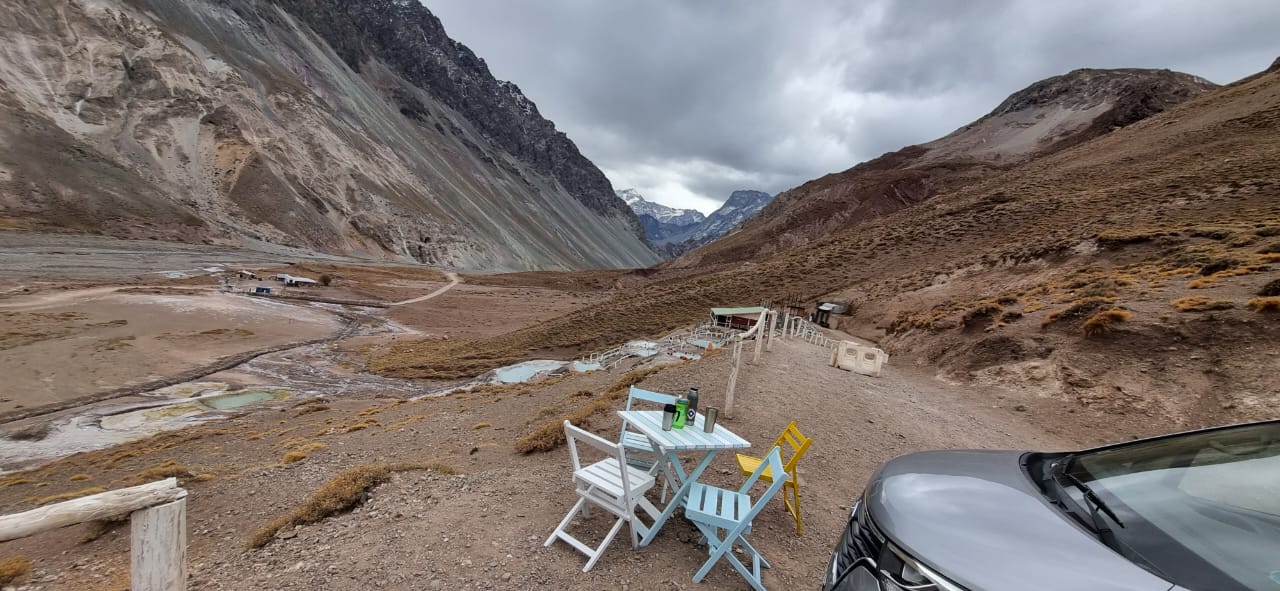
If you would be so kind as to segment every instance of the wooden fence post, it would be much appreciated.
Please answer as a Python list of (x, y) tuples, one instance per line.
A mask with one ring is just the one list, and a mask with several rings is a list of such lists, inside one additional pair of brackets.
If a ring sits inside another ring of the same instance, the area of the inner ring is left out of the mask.
[(732, 340), (731, 362), (730, 373), (726, 389), (725, 404), (724, 413), (726, 418), (732, 419), (733, 414), (734, 393), (739, 370), (742, 345), (741, 339), (735, 336)]
[(137, 511), (131, 515), (131, 591), (186, 591), (187, 565), (186, 555), (187, 543), (186, 498)]
[(756, 326), (756, 341), (755, 348), (753, 353), (752, 362), (754, 364), (759, 362), (760, 355), (763, 349), (765, 336), (762, 330), (766, 328), (765, 325), (769, 316), (769, 310), (767, 309), (761, 313), (761, 314)]
[(131, 584), (133, 591), (185, 591), (187, 574), (186, 559), (186, 490), (179, 488), (175, 477), (124, 489), (108, 491), (37, 508), (22, 513), (0, 516), (0, 542), (22, 538), (49, 530), (126, 514), (131, 514)]
[(767, 325), (768, 331), (768, 339), (765, 346), (765, 351), (771, 351), (775, 336), (776, 325), (778, 318), (778, 313), (775, 311), (770, 311)]

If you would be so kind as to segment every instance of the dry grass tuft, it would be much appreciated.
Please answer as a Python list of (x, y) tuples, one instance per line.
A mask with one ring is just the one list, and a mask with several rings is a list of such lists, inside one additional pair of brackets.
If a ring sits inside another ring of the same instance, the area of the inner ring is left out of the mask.
[(40, 498), (35, 500), (35, 504), (43, 506), (49, 504), (65, 501), (85, 496), (101, 493), (107, 491), (104, 487), (97, 486), (79, 490), (52, 495)]
[(195, 475), (197, 471), (185, 465), (169, 460), (138, 472), (122, 480), (123, 486), (134, 486), (173, 477), (185, 480)]
[(1234, 303), (1230, 301), (1217, 299), (1206, 296), (1189, 296), (1174, 300), (1171, 302), (1179, 311), (1186, 312), (1199, 312), (1231, 309), (1235, 307)]
[(78, 481), (89, 480), (91, 477), (87, 474), (83, 473), (79, 473), (69, 477), (69, 481)]
[(0, 478), (0, 489), (16, 486), (30, 484), (35, 484), (37, 481), (31, 478), (23, 476), (9, 476), (7, 477)]
[(491, 427), (491, 424), (487, 422), (480, 422), (473, 425), (472, 429), (477, 430)]
[(368, 428), (382, 426), (379, 422), (370, 418), (369, 420), (362, 422), (349, 425), (345, 427), (344, 432), (349, 433), (359, 431)]
[(1259, 297), (1251, 299), (1247, 302), (1248, 309), (1258, 313), (1276, 313), (1280, 312), (1280, 296), (1275, 296), (1271, 297)]
[(22, 556), (14, 556), (0, 560), (0, 587), (6, 587), (18, 580), (29, 575), (31, 571), (31, 564), (29, 560)]
[(1082, 325), (1082, 330), (1087, 337), (1099, 336), (1111, 331), (1116, 324), (1130, 321), (1133, 316), (1130, 311), (1119, 309), (1108, 309), (1096, 313), (1087, 319)]
[(307, 454), (300, 451), (288, 451), (282, 458), (282, 464), (289, 464), (297, 462), (307, 458)]
[(1136, 230), (1128, 231), (1106, 230), (1097, 234), (1096, 241), (1102, 248), (1115, 249), (1126, 245), (1152, 241), (1157, 238), (1165, 236), (1176, 235), (1176, 232), (1156, 230)]
[[(645, 378), (665, 368), (663, 367), (651, 367), (630, 371), (608, 388), (604, 394), (584, 404), (576, 392), (566, 398), (574, 407), (561, 417), (547, 422), (515, 442), (515, 450), (522, 454), (551, 451), (567, 442), (563, 429), (563, 421), (567, 420), (575, 426), (584, 427), (588, 425), (590, 417), (598, 413), (607, 412), (620, 400), (626, 396), (631, 385), (638, 384)], [(552, 416), (560, 413), (553, 408), (545, 408), (540, 412), (539, 417)]]
[(1114, 303), (1114, 298), (1093, 296), (1084, 298), (1071, 303), (1068, 307), (1054, 312), (1048, 315), (1041, 324), (1041, 328), (1045, 328), (1057, 322), (1075, 318), (1082, 318), (1105, 306)]
[(347, 511), (361, 504), (366, 500), (368, 491), (390, 479), (391, 475), (398, 472), (428, 470), (447, 475), (455, 474), (456, 470), (451, 466), (440, 461), (426, 461), (363, 465), (342, 470), (318, 489), (299, 507), (273, 520), (254, 534), (249, 541), (250, 548), (261, 548), (270, 542), (278, 532), (287, 527), (304, 525), (318, 522), (327, 517)]
[(320, 412), (330, 410), (330, 406), (323, 404), (313, 404), (309, 405), (303, 406), (294, 414), (294, 418), (316, 412)]

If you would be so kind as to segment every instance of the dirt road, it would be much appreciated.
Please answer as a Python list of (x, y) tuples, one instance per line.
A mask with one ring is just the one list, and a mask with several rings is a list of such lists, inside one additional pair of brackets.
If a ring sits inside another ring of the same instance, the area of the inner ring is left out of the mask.
[(388, 303), (389, 306), (401, 306), (420, 302), (432, 299), (441, 295), (449, 291), (460, 282), (459, 276), (453, 272), (445, 272), (450, 281), (448, 284), (432, 292), (422, 296), (395, 302)]

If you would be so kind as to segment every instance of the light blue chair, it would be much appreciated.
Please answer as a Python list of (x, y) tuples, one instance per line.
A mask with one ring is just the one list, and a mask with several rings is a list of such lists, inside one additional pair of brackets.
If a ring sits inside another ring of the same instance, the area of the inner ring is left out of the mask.
[[(783, 486), (789, 478), (781, 459), (781, 449), (775, 446), (736, 492), (694, 482), (685, 502), (684, 514), (702, 533), (708, 546), (710, 556), (692, 578), (695, 583), (700, 583), (714, 565), (723, 557), (736, 569), (756, 591), (765, 591), (761, 578), (761, 567), (772, 567), (749, 542), (745, 536), (750, 532), (753, 519)], [(773, 475), (773, 481), (763, 494), (753, 503), (747, 492), (767, 470)], [(745, 553), (751, 558), (752, 565), (749, 570), (732, 552), (735, 543), (741, 545)]]
[[(620, 436), (620, 443), (627, 452), (630, 465), (648, 470), (654, 467), (658, 462), (657, 452), (648, 437), (643, 434), (627, 430), (627, 423), (624, 419)], [(677, 398), (672, 395), (645, 390), (632, 385), (629, 392), (625, 410), (629, 411), (633, 409), (633, 403), (638, 400), (655, 404), (660, 408), (668, 404), (675, 405)], [(667, 476), (664, 480), (660, 498), (665, 501), (669, 489), (679, 487), (673, 487)]]
[[(631, 463), (635, 465), (640, 461), (648, 461), (650, 466), (656, 459), (656, 453), (651, 442), (645, 435), (627, 430), (627, 422), (623, 420), (620, 442), (629, 454), (641, 453), (650, 456), (655, 456), (653, 459), (646, 457), (642, 459), (632, 456)], [(660, 408), (667, 404), (676, 404), (676, 396), (640, 389), (633, 385), (630, 389), (625, 410), (633, 410), (633, 403), (638, 400), (655, 404)]]

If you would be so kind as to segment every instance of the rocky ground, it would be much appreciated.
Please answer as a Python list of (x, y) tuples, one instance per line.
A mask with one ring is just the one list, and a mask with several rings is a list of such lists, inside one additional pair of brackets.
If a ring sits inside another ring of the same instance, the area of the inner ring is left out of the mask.
[[(520, 588), (693, 588), (690, 578), (704, 556), (691, 525), (673, 518), (652, 546), (632, 551), (621, 537), (591, 573), (580, 573), (584, 558), (562, 543), (545, 549), (542, 542), (573, 501), (566, 449), (525, 456), (514, 452), (513, 441), (569, 407), (582, 390), (599, 392), (623, 376), (621, 370), (576, 376), (546, 385), (421, 400), (333, 401), (327, 410), (302, 414), (295, 410), (262, 411), (174, 435), (189, 440), (167, 447), (163, 438), (71, 458), (30, 475), (37, 482), (0, 487), (0, 500), (13, 509), (31, 506), (26, 497), (120, 481), (148, 467), (171, 462), (202, 477), (188, 479), (193, 589)], [(805, 536), (798, 536), (779, 499), (759, 517), (752, 540), (776, 566), (765, 575), (770, 588), (815, 586), (852, 502), (875, 467), (888, 458), (915, 450), (941, 448), (1061, 448), (1124, 438), (1103, 417), (1086, 411), (1072, 412), (1062, 402), (1002, 390), (948, 385), (906, 359), (893, 360), (882, 378), (868, 378), (828, 367), (824, 349), (795, 341), (781, 342), (756, 365), (746, 365), (740, 378), (735, 417), (724, 424), (753, 442), (758, 454), (791, 419), (816, 442), (802, 463)], [(128, 557), (127, 528), (119, 528), (92, 542), (82, 543), (88, 527), (79, 526), (3, 545), (3, 552), (27, 555), (36, 563), (31, 589), (123, 589)], [(310, 525), (285, 529), (264, 549), (247, 550), (247, 539), (271, 518), (295, 506), (340, 469), (369, 463), (440, 459), (459, 473), (404, 472), (372, 491), (363, 508)], [(729, 359), (723, 353), (698, 362), (670, 366), (644, 379), (644, 387), (675, 392), (699, 384), (708, 402), (721, 405)], [(705, 479), (729, 487), (740, 483), (730, 455), (720, 455)], [(726, 567), (716, 567), (702, 588), (742, 588), (742, 580)], [(592, 419), (590, 428), (610, 438), (620, 424), (607, 412)], [(603, 533), (609, 524), (598, 513), (575, 530), (588, 538)], [(298, 462), (281, 463), (281, 454), (310, 443), (323, 445)], [(83, 472), (89, 479), (70, 481)]]

